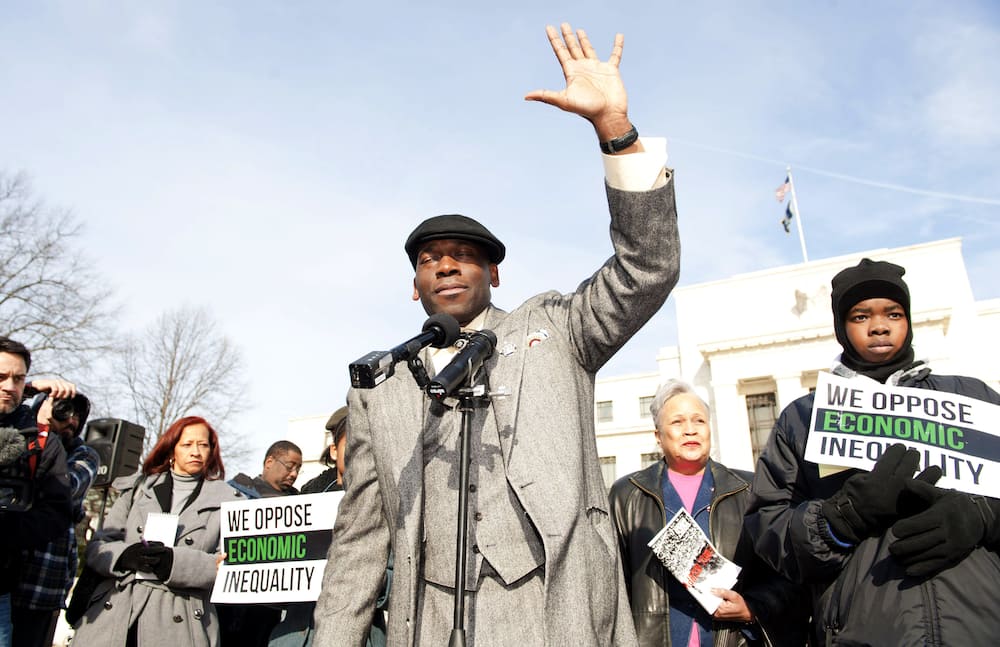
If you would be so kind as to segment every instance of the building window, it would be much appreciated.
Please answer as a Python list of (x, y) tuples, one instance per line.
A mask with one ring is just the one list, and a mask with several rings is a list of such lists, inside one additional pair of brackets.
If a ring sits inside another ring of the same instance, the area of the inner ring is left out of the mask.
[(656, 396), (644, 396), (639, 399), (640, 418), (651, 418), (652, 416), (650, 408)]
[(602, 474), (606, 487), (610, 488), (616, 478), (616, 457), (612, 456), (608, 457), (599, 457)]
[(643, 453), (641, 456), (641, 464), (643, 469), (644, 469), (660, 461), (663, 457), (662, 452), (652, 452), (650, 453)]
[(754, 464), (759, 455), (766, 444), (778, 415), (776, 395), (773, 391), (768, 393), (750, 394), (745, 396), (749, 423)]
[(613, 403), (610, 401), (598, 401), (596, 404), (596, 414), (598, 423), (607, 422), (611, 422), (613, 419)]

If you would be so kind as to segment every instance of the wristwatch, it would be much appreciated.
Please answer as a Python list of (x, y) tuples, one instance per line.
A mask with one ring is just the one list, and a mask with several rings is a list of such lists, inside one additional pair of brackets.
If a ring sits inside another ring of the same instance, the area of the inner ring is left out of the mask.
[(609, 155), (617, 153), (622, 151), (633, 145), (638, 140), (638, 132), (633, 124), (629, 131), (623, 135), (617, 138), (608, 141), (600, 142), (600, 147), (602, 152)]

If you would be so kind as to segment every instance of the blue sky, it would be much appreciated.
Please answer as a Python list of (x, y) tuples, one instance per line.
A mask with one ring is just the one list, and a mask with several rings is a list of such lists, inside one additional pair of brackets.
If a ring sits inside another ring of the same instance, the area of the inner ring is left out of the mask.
[[(123, 305), (122, 328), (142, 328), (164, 310), (181, 305), (206, 306), (245, 354), (254, 409), (233, 422), (264, 447), (284, 434), (289, 417), (327, 413), (341, 404), (348, 386), (347, 363), (373, 349), (386, 348), (417, 332), (426, 315), (410, 298), (412, 273), (401, 246), (406, 234), (425, 216), (459, 212), (483, 220), (509, 247), (494, 302), (507, 309), (542, 289), (571, 290), (611, 253), (596, 138), (586, 121), (522, 98), (530, 89), (563, 87), (543, 26), (566, 20), (587, 30), (601, 57), (607, 57), (616, 30), (626, 34), (622, 67), (634, 122), (642, 134), (666, 136), (675, 176), (683, 246), (682, 286), (801, 261), (798, 238), (783, 232), (773, 192), (792, 164), (810, 259), (961, 236), (976, 298), (1000, 297), (993, 271), (1000, 263), (1000, 9), (994, 2), (819, 2), (611, 3), (103, 2), (4, 3), (0, 36), (0, 168), (26, 171), (48, 204), (70, 208), (86, 225), (85, 244)], [(675, 338), (672, 300), (601, 375), (655, 370), (655, 351)], [(936, 197), (877, 185), (949, 194)], [(723, 307), (704, 316), (735, 316)]]

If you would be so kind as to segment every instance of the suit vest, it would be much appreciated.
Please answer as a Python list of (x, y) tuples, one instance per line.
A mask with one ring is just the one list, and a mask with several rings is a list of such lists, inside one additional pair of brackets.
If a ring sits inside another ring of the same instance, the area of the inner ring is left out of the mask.
[[(469, 524), (466, 590), (476, 590), (484, 559), (507, 585), (515, 582), (544, 563), (544, 553), (540, 538), (509, 483), (493, 409), (489, 407), (474, 409), (470, 447)], [(424, 529), (423, 562), (425, 580), (454, 588), (459, 479), (461, 412), (432, 401), (425, 415), (423, 451), (424, 469)]]

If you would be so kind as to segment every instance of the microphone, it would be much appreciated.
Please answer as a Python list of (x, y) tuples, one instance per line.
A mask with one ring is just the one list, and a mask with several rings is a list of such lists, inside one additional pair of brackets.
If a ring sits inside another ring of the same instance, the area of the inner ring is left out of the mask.
[(435, 348), (442, 348), (452, 345), (459, 337), (460, 327), (456, 319), (449, 314), (439, 313), (427, 319), (423, 326), (422, 333), (388, 351), (374, 351), (360, 358), (348, 366), (353, 388), (373, 388), (393, 375), (395, 363), (416, 357), (423, 348), (429, 345)]
[(4, 427), (0, 429), (0, 467), (5, 467), (12, 464), (27, 450), (27, 446), (25, 438), (18, 430), (8, 427)]
[(491, 330), (483, 330), (471, 333), (466, 344), (453, 360), (434, 377), (427, 388), (428, 395), (440, 401), (450, 395), (464, 382), (472, 377), (481, 364), (492, 355), (497, 340), (496, 336)]
[(27, 462), (22, 462), (19, 467), (17, 463), (27, 450), (27, 441), (23, 433), (37, 433), (35, 428), (19, 430), (8, 427), (0, 427), (0, 512), (22, 512), (30, 509), (34, 500), (33, 491), (33, 476), (26, 471)]

